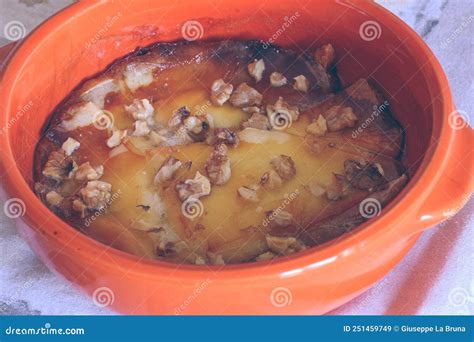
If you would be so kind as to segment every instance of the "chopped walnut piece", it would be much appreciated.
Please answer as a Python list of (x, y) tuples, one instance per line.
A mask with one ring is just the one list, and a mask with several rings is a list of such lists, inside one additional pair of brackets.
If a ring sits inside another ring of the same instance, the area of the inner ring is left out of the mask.
[(270, 76), (270, 82), (273, 87), (279, 87), (283, 86), (287, 84), (287, 78), (280, 73), (276, 72), (272, 72)]
[(384, 173), (381, 165), (377, 163), (373, 163), (362, 160), (351, 160), (353, 159), (344, 161), (345, 174), (346, 178), (350, 182), (351, 186), (361, 190), (371, 190), (387, 182), (384, 177)]
[(248, 66), (248, 71), (250, 75), (254, 78), (256, 82), (259, 82), (262, 78), (263, 72), (265, 69), (265, 64), (263, 60), (263, 59), (256, 60), (255, 58), (254, 62), (250, 63)]
[(203, 129), (201, 120), (195, 116), (190, 116), (183, 120), (184, 127), (190, 132), (197, 134), (201, 133), (202, 129)]
[(183, 123), (186, 118), (190, 116), (190, 112), (189, 109), (185, 106), (183, 106), (174, 111), (171, 117), (168, 122), (168, 126), (171, 127), (175, 128), (179, 126)]
[(280, 188), (282, 184), (282, 180), (281, 178), (276, 171), (272, 170), (268, 171), (270, 172), (265, 172), (262, 176), (260, 180), (260, 185), (267, 189), (275, 189)]
[(71, 157), (66, 155), (65, 151), (61, 148), (60, 150), (52, 152), (49, 157), (43, 169), (42, 174), (46, 177), (50, 178), (57, 181), (61, 181), (68, 176), (71, 170), (73, 170), (75, 164)]
[(89, 162), (86, 162), (82, 164), (73, 172), (73, 176), (75, 180), (80, 181), (86, 181), (96, 180), (100, 178), (103, 174), (105, 168), (101, 165), (94, 167), (91, 166)]
[(223, 79), (219, 79), (214, 81), (211, 87), (211, 100), (213, 104), (221, 106), (226, 102), (228, 101), (232, 93), (233, 89), (233, 85), (229, 83), (226, 83)]
[(320, 184), (315, 182), (311, 182), (309, 185), (309, 189), (312, 195), (316, 197), (322, 196), (326, 191)]
[(277, 100), (274, 105), (267, 105), (266, 108), (267, 115), (272, 125), (276, 128), (286, 128), (290, 126), (292, 122), (296, 121), (298, 118), (300, 113), (298, 107), (294, 106), (290, 106), (287, 102), (286, 103), (281, 96)]
[(66, 155), (69, 156), (80, 147), (80, 143), (76, 140), (70, 137), (68, 137), (66, 141), (62, 144), (61, 148), (64, 150)]
[(334, 106), (326, 111), (325, 116), (328, 130), (332, 132), (341, 130), (348, 127), (353, 127), (358, 118), (354, 113), (351, 107)]
[(274, 236), (267, 234), (266, 237), (266, 242), (269, 249), (273, 252), (277, 254), (283, 255), (287, 255), (296, 252), (306, 249), (306, 246), (293, 237), (286, 237)]
[(324, 136), (327, 131), (327, 126), (326, 119), (321, 115), (319, 115), (318, 119), (310, 124), (307, 128), (306, 131), (311, 134), (318, 137), (323, 136)]
[(206, 260), (203, 258), (199, 256), (197, 256), (195, 260), (195, 264), (198, 265), (204, 265), (206, 264)]
[(254, 113), (261, 113), (261, 108), (257, 106), (250, 106), (248, 107), (243, 107), (242, 110), (247, 113), (253, 114)]
[(75, 199), (74, 201), (73, 199), (72, 206), (73, 210), (74, 210), (81, 213), (81, 217), (85, 217), (85, 214), (87, 210), (87, 207), (83, 201), (79, 199)]
[(225, 265), (225, 262), (222, 255), (220, 254), (216, 254), (212, 252), (207, 252), (207, 256), (211, 264), (216, 265)]
[(245, 128), (253, 128), (263, 130), (271, 130), (271, 125), (269, 120), (267, 116), (264, 115), (257, 112), (254, 112), (250, 118), (246, 121), (242, 123), (242, 127)]
[(259, 202), (258, 194), (257, 193), (258, 187), (256, 186), (242, 186), (237, 189), (237, 191), (238, 195), (242, 198), (247, 201), (254, 202)]
[(161, 184), (168, 181), (172, 180), (177, 170), (182, 166), (182, 162), (174, 157), (170, 156), (165, 160), (160, 168), (157, 173), (154, 179), (154, 184), (157, 185)]
[(329, 200), (331, 200), (335, 201), (340, 199), (343, 195), (343, 176), (334, 173), (333, 178), (331, 184), (326, 187), (326, 195)]
[(125, 108), (126, 112), (130, 114), (134, 120), (137, 120), (148, 121), (153, 118), (154, 110), (153, 106), (152, 105), (148, 99), (134, 99), (133, 104), (127, 106), (126, 104)]
[(268, 251), (268, 252), (263, 253), (259, 255), (255, 258), (255, 261), (264, 261), (273, 259), (275, 256), (276, 255), (272, 252)]
[(287, 211), (283, 210), (273, 210), (268, 213), (268, 215), (272, 217), (276, 225), (280, 227), (286, 227), (290, 225), (293, 221), (293, 215)]
[(294, 81), (293, 87), (294, 89), (303, 92), (307, 92), (309, 89), (309, 82), (307, 78), (303, 75), (300, 75), (294, 78), (295, 82)]
[(230, 99), (231, 104), (236, 107), (247, 107), (255, 105), (260, 105), (262, 101), (263, 97), (257, 90), (251, 87), (246, 83), (241, 83), (233, 93)]
[(212, 145), (210, 146), (224, 144), (229, 145), (233, 147), (236, 147), (239, 143), (239, 138), (237, 134), (235, 132), (228, 128), (216, 128), (209, 132), (209, 134), (206, 139), (207, 144)]
[(59, 194), (55, 191), (51, 191), (47, 193), (45, 197), (48, 204), (49, 204), (56, 207), (60, 206), (64, 198)]
[(203, 196), (209, 195), (211, 191), (211, 185), (209, 179), (201, 174), (197, 171), (195, 175), (194, 179), (188, 179), (183, 182), (181, 182), (176, 185), (176, 189), (178, 193), (178, 196), (181, 201), (184, 201), (190, 198), (197, 199)]
[(134, 130), (132, 133), (133, 136), (145, 136), (149, 134), (150, 133), (150, 129), (147, 122), (145, 121), (139, 120), (134, 122)]
[(287, 180), (288, 180), (294, 177), (296, 173), (296, 170), (294, 162), (290, 156), (283, 155), (279, 155), (272, 158), (270, 162), (273, 168), (282, 179)]
[(109, 148), (112, 148), (120, 145), (122, 141), (127, 135), (127, 131), (125, 130), (115, 130), (111, 133), (113, 134), (107, 139), (106, 144)]
[(111, 193), (112, 185), (106, 182), (96, 180), (92, 180), (87, 183), (86, 187), (82, 188), (79, 193), (84, 203), (88, 209), (96, 210), (100, 210), (105, 208), (108, 204), (111, 198)]
[(332, 45), (330, 44), (325, 44), (317, 49), (314, 54), (314, 57), (317, 62), (323, 66), (323, 68), (328, 69), (334, 64), (335, 58), (335, 51)]
[(227, 155), (228, 149), (225, 144), (221, 144), (215, 146), (213, 151), (208, 159), (207, 159), (205, 168), (208, 176), (212, 184), (219, 185), (224, 184), (228, 182), (231, 176), (231, 166), (230, 159)]

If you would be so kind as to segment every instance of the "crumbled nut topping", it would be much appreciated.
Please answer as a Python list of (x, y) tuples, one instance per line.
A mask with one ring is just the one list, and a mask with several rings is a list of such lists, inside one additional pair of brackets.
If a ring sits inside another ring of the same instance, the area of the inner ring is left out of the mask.
[(254, 113), (261, 113), (261, 111), (262, 111), (260, 107), (256, 106), (251, 106), (249, 107), (243, 107), (242, 110), (247, 113), (253, 114)]
[(199, 134), (202, 132), (203, 128), (202, 122), (198, 117), (194, 116), (190, 116), (186, 118), (183, 123), (185, 128), (190, 132), (195, 134)]
[(268, 248), (273, 252), (277, 254), (283, 255), (287, 255), (296, 252), (306, 249), (306, 246), (293, 237), (286, 237), (274, 236), (267, 234), (266, 236), (266, 240)]
[(225, 265), (225, 262), (222, 255), (220, 254), (216, 254), (212, 252), (207, 252), (207, 256), (211, 264), (216, 265)]
[(294, 78), (295, 81), (293, 87), (296, 90), (303, 92), (307, 92), (309, 89), (309, 82), (307, 78), (303, 75), (300, 75)]
[(68, 137), (66, 141), (62, 144), (61, 148), (66, 152), (64, 153), (68, 156), (71, 156), (73, 152), (77, 150), (80, 146), (80, 143), (76, 140), (70, 137)]
[(294, 177), (296, 173), (296, 170), (294, 162), (290, 156), (283, 155), (279, 155), (272, 158), (270, 162), (273, 168), (280, 177), (285, 180), (288, 180)]
[(309, 188), (309, 189), (312, 195), (316, 197), (322, 196), (326, 191), (319, 183), (315, 182), (312, 182), (308, 184)]
[(82, 164), (73, 172), (73, 176), (75, 180), (80, 181), (86, 181), (96, 180), (100, 178), (103, 174), (105, 168), (101, 165), (94, 167), (91, 166), (89, 162), (86, 162)]
[[(266, 108), (267, 115), (271, 123), (278, 128), (280, 126), (289, 127), (289, 123), (290, 124), (298, 119), (300, 113), (298, 107), (294, 106), (290, 106), (288, 103), (284, 101), (282, 97), (279, 97), (277, 101), (276, 101), (274, 105), (267, 105)], [(284, 125), (279, 125), (280, 120)]]
[(257, 90), (251, 87), (246, 83), (241, 83), (233, 93), (230, 99), (231, 104), (236, 107), (247, 107), (261, 104), (263, 97)]
[(127, 135), (127, 131), (125, 130), (115, 130), (111, 133), (113, 134), (107, 139), (106, 144), (109, 148), (112, 148), (120, 145), (122, 141)]
[(106, 182), (96, 180), (92, 180), (87, 183), (86, 187), (82, 188), (79, 193), (84, 203), (88, 209), (95, 210), (100, 210), (105, 208), (109, 202), (111, 198), (111, 193), (112, 185)]
[(178, 193), (178, 196), (181, 201), (184, 201), (190, 198), (197, 199), (201, 197), (209, 195), (211, 191), (211, 185), (209, 179), (201, 174), (197, 171), (194, 179), (188, 179), (183, 182), (181, 182), (176, 185), (176, 189)]
[(45, 197), (48, 204), (49, 204), (53, 206), (60, 206), (64, 198), (59, 194), (55, 191), (51, 191), (47, 193)]
[(133, 136), (145, 136), (149, 134), (151, 130), (150, 129), (147, 122), (145, 121), (139, 120), (134, 122), (134, 130), (132, 133)]
[(211, 100), (213, 104), (221, 106), (226, 102), (228, 101), (232, 93), (233, 89), (233, 85), (229, 83), (226, 83), (223, 79), (219, 79), (214, 81), (211, 87)]
[(263, 72), (265, 69), (265, 64), (263, 60), (263, 59), (256, 60), (255, 58), (254, 62), (250, 63), (248, 66), (248, 71), (250, 75), (254, 78), (256, 82), (259, 82), (262, 78)]
[(154, 184), (157, 185), (161, 184), (168, 181), (172, 180), (177, 170), (182, 166), (182, 162), (174, 157), (170, 156), (164, 162), (158, 171), (154, 179)]
[(329, 69), (334, 63), (335, 59), (335, 51), (332, 45), (330, 44), (325, 44), (317, 49), (314, 54), (315, 60), (321, 64), (325, 69)]
[(319, 115), (318, 119), (310, 124), (307, 128), (306, 131), (311, 134), (318, 137), (323, 136), (324, 136), (327, 131), (327, 126), (326, 119), (321, 115)]
[(280, 73), (276, 72), (272, 72), (270, 76), (270, 82), (273, 87), (279, 87), (283, 86), (287, 84), (287, 78)]
[(84, 218), (87, 211), (87, 207), (83, 201), (79, 199), (75, 199), (74, 201), (73, 199), (72, 206), (73, 210), (74, 210), (81, 213), (81, 217), (83, 217)]
[(183, 106), (174, 111), (171, 117), (168, 122), (168, 126), (171, 127), (175, 127), (179, 126), (183, 123), (186, 118), (190, 116), (190, 112), (188, 108), (185, 106)]
[(208, 176), (212, 184), (218, 185), (222, 185), (228, 182), (231, 176), (231, 166), (230, 159), (227, 155), (228, 149), (225, 144), (221, 144), (215, 146), (213, 151), (208, 159), (207, 159), (205, 168)]
[(228, 128), (216, 128), (209, 132), (209, 134), (206, 139), (206, 141), (210, 146), (224, 144), (234, 147), (236, 147), (239, 143), (239, 138), (237, 134), (232, 130)]
[(281, 178), (276, 171), (272, 170), (269, 171), (264, 173), (261, 178), (260, 181), (260, 185), (261, 185), (265, 188), (270, 190), (280, 188), (282, 184), (282, 180)]
[(340, 199), (343, 195), (343, 176), (334, 173), (333, 178), (331, 184), (326, 187), (326, 195), (329, 200), (331, 200), (335, 201)]
[(353, 159), (344, 161), (345, 175), (352, 186), (358, 189), (365, 190), (370, 190), (385, 183), (384, 173), (383, 169), (381, 165), (377, 163), (370, 163), (364, 160), (351, 160)]
[(267, 116), (264, 115), (257, 112), (254, 112), (250, 118), (246, 121), (242, 123), (242, 127), (245, 128), (253, 128), (263, 130), (271, 130), (271, 125), (269, 120)]
[(42, 172), (42, 174), (46, 177), (53, 179), (57, 181), (61, 181), (68, 176), (70, 171), (73, 169), (75, 164), (71, 157), (66, 155), (65, 151), (61, 148), (60, 150), (52, 152), (49, 157)]
[(152, 118), (154, 113), (154, 109), (152, 105), (149, 101), (148, 99), (134, 99), (133, 104), (126, 106), (125, 107), (126, 112), (130, 114), (134, 120), (138, 120), (147, 121)]
[(293, 221), (293, 215), (287, 211), (283, 210), (274, 210), (276, 211), (271, 211), (267, 214), (272, 215), (274, 223), (279, 227), (288, 227)]
[(255, 258), (255, 261), (264, 261), (273, 259), (275, 256), (276, 255), (272, 252), (268, 251), (268, 252), (263, 253), (259, 255)]
[(353, 127), (358, 118), (354, 113), (351, 107), (333, 106), (325, 113), (326, 121), (328, 130), (332, 132), (341, 130), (348, 127)]
[(199, 256), (197, 256), (195, 260), (195, 264), (198, 265), (204, 265), (206, 264), (206, 260), (203, 258)]
[(258, 187), (256, 186), (242, 186), (238, 188), (237, 192), (240, 197), (247, 201), (254, 202), (259, 202), (258, 194), (257, 193)]

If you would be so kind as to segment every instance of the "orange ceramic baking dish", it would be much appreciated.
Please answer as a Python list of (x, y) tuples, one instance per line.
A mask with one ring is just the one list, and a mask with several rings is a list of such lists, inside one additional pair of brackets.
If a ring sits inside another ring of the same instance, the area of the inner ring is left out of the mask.
[[(195, 1), (137, 0), (133, 1), (84, 1), (72, 5), (45, 22), (24, 41), (11, 58), (4, 72), (0, 92), (0, 102), (2, 106), (0, 144), (3, 182), (10, 198), (19, 198), (25, 205), (24, 215), (16, 220), (19, 232), (48, 266), (91, 296), (106, 287), (112, 308), (119, 312), (131, 314), (317, 314), (328, 312), (363, 292), (393, 268), (415, 243), (423, 231), (454, 214), (469, 197), (473, 188), (473, 131), (455, 110), (448, 83), (439, 63), (422, 39), (403, 22), (375, 3), (363, 1), (292, 1), (274, 0), (261, 3), (245, 0)], [(229, 266), (211, 266), (177, 265), (137, 258), (101, 244), (78, 232), (49, 211), (31, 190), (33, 153), (43, 125), (55, 106), (82, 80), (98, 72), (113, 61), (139, 47), (158, 41), (182, 40), (182, 26), (189, 21), (197, 21), (200, 39), (219, 39), (232, 38), (272, 40), (280, 45), (304, 52), (331, 41), (337, 52), (339, 73), (344, 84), (349, 84), (360, 77), (368, 77), (380, 86), (391, 103), (392, 110), (406, 128), (406, 148), (405, 161), (411, 178), (407, 187), (376, 217), (339, 239), (294, 255), (271, 261)]]

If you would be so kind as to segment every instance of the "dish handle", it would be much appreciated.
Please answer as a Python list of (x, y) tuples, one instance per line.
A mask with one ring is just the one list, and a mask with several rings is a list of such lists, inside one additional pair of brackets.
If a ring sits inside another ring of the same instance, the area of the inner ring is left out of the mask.
[(431, 194), (428, 196), (418, 211), (418, 216), (422, 230), (426, 229), (450, 218), (456, 214), (469, 200), (474, 189), (474, 131), (469, 124), (458, 112), (450, 116), (456, 124), (451, 123), (448, 127), (454, 131), (452, 135), (453, 139), (445, 151), (445, 157), (439, 170), (439, 172), (442, 176), (434, 183)]

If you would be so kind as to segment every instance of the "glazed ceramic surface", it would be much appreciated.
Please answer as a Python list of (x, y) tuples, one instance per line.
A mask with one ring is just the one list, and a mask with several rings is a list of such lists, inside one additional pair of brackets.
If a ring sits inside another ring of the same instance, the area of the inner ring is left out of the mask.
[[(73, 5), (52, 18), (30, 35), (11, 58), (2, 80), (0, 99), (6, 110), (1, 118), (0, 144), (2, 172), (10, 198), (19, 198), (25, 205), (25, 215), (17, 223), (19, 231), (48, 266), (91, 295), (99, 289), (107, 288), (114, 294), (113, 308), (123, 313), (157, 314), (283, 314), (326, 312), (355, 297), (388, 272), (406, 253), (424, 230), (450, 216), (460, 209), (473, 189), (472, 168), (472, 131), (455, 112), (448, 84), (437, 60), (418, 36), (393, 15), (375, 4), (361, 1), (314, 1), (303, 9), (291, 2), (280, 0), (258, 6), (249, 1), (233, 2), (225, 0), (217, 6), (192, 2), (136, 1), (131, 4), (84, 2)], [(181, 39), (222, 39), (229, 37), (270, 41), (300, 51), (308, 51), (331, 41), (338, 53), (338, 68), (343, 84), (349, 84), (361, 77), (368, 77), (380, 85), (391, 103), (392, 110), (406, 129), (406, 161), (411, 178), (407, 187), (382, 213), (353, 232), (325, 245), (277, 261), (231, 266), (180, 266), (136, 258), (96, 242), (78, 232), (55, 216), (31, 192), (31, 173), (34, 147), (48, 116), (56, 105), (83, 79), (95, 74), (116, 59), (142, 46), (158, 41), (171, 41)]]

